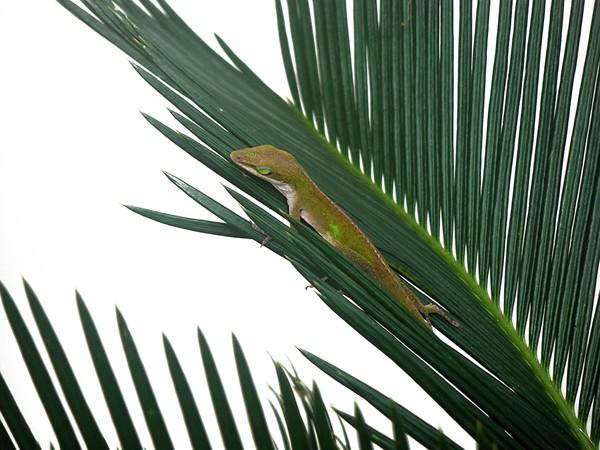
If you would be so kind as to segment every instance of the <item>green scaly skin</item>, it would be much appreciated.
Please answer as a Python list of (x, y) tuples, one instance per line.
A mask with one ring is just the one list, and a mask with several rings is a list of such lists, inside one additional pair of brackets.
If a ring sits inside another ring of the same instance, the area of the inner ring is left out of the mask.
[(298, 220), (303, 219), (325, 239), (371, 276), (406, 307), (426, 328), (432, 328), (428, 315), (434, 313), (440, 315), (457, 327), (457, 322), (451, 321), (440, 308), (433, 304), (423, 305), (412, 292), (397, 276), (373, 244), (356, 224), (330, 199), (318, 188), (295, 158), (291, 154), (268, 145), (251, 148), (231, 152), (231, 160), (245, 170), (254, 175), (269, 182), (287, 198), (290, 216)]

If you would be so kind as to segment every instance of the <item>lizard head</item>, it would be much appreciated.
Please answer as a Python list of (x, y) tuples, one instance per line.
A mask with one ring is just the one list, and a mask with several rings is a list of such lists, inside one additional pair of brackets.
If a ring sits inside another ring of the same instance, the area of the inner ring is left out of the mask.
[(269, 145), (264, 145), (257, 147), (233, 151), (230, 155), (233, 162), (245, 170), (256, 176), (272, 183), (275, 187), (294, 186), (296, 180), (304, 174), (304, 171), (296, 159), (289, 153), (285, 151), (277, 149)]

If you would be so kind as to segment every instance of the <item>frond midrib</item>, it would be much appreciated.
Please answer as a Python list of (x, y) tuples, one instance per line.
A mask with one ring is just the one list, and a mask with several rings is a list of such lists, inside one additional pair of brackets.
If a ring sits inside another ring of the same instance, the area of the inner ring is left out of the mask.
[[(549, 397), (556, 406), (557, 410), (564, 419), (583, 448), (594, 449), (594, 445), (585, 433), (584, 428), (571, 405), (567, 401), (559, 388), (539, 360), (536, 355), (517, 331), (510, 320), (490, 297), (488, 293), (456, 258), (454, 254), (447, 249), (418, 222), (416, 218), (403, 209), (391, 196), (385, 193), (380, 185), (376, 183), (367, 175), (340, 153), (338, 149), (323, 136), (305, 116), (301, 114), (295, 106), (290, 104), (297, 116), (330, 153), (336, 156), (341, 163), (367, 186), (372, 193), (394, 210), (400, 220), (408, 223), (435, 252), (441, 258), (453, 268), (463, 282), (468, 285), (489, 313), (496, 321), (512, 343), (518, 350), (524, 361), (529, 365)], [(427, 286), (418, 286), (424, 289), (427, 293)]]

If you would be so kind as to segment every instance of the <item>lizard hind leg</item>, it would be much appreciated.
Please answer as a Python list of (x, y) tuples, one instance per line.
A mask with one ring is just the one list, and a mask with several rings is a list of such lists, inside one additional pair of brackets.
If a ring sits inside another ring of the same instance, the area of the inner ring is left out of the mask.
[(428, 315), (432, 314), (436, 314), (444, 319), (453, 326), (460, 329), (461, 325), (457, 322), (450, 318), (448, 314), (436, 305), (429, 303), (431, 304), (423, 305), (421, 304), (420, 308), (420, 312), (424, 315), (427, 321), (429, 322)]
[(253, 222), (251, 222), (251, 225), (254, 230), (257, 231), (265, 236), (265, 238), (261, 243), (261, 247), (266, 246), (267, 244), (271, 239), (271, 237), (256, 224)]

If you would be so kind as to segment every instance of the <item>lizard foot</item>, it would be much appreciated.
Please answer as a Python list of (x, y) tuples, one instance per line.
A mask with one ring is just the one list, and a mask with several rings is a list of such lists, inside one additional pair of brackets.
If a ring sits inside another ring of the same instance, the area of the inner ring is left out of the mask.
[(433, 314), (437, 314), (448, 322), (453, 326), (460, 329), (461, 325), (449, 317), (445, 311), (444, 311), (436, 305), (432, 304), (426, 304), (428, 305), (423, 305), (420, 309), (422, 313), (426, 316), (426, 320), (429, 321), (426, 315)]
[[(312, 285), (309, 285), (305, 287), (305, 290), (312, 289), (316, 288)], [(326, 276), (319, 278), (323, 281), (327, 281), (328, 277)]]
[(261, 243), (261, 247), (266, 246), (267, 244), (271, 239), (272, 238), (257, 225), (253, 222), (251, 222), (251, 225), (254, 230), (257, 231), (266, 236), (264, 240)]

